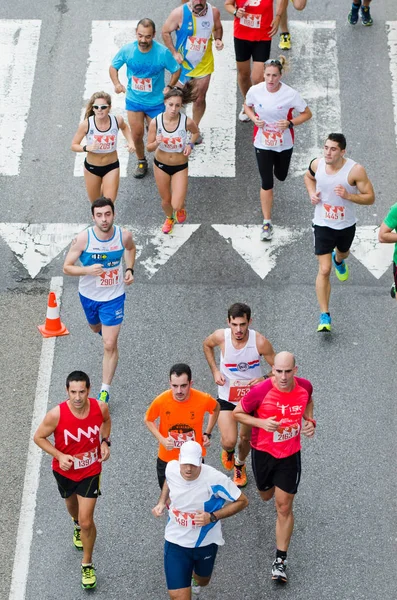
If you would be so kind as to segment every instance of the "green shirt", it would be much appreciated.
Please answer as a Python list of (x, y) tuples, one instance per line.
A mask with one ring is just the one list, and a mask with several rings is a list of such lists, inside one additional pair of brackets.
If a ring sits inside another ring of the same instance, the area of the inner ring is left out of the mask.
[[(384, 220), (385, 225), (391, 229), (393, 230), (394, 229), (397, 233), (397, 203), (390, 208), (389, 212)], [(395, 246), (393, 258), (394, 263), (397, 265), (397, 244), (396, 242)]]

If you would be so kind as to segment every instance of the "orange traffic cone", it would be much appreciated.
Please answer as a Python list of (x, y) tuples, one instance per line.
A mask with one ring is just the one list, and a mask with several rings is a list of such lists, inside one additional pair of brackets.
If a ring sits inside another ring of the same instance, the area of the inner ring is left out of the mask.
[(59, 308), (57, 303), (56, 296), (54, 292), (50, 292), (48, 299), (47, 311), (46, 320), (44, 325), (39, 325), (38, 328), (43, 337), (47, 338), (68, 335), (69, 333), (65, 325), (61, 322), (59, 312)]

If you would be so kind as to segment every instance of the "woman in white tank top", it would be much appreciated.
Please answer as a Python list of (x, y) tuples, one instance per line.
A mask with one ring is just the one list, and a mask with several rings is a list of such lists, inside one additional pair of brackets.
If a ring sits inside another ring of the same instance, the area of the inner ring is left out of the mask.
[[(115, 202), (119, 185), (120, 171), (117, 150), (117, 142), (118, 132), (120, 128), (127, 141), (129, 152), (134, 152), (135, 148), (130, 130), (122, 116), (114, 116), (109, 114), (111, 109), (111, 96), (104, 92), (96, 92), (91, 97), (87, 105), (84, 119), (80, 124), (72, 142), (71, 149), (75, 152), (86, 152), (87, 154), (84, 164), (84, 176), (88, 196), (91, 203), (102, 195)], [(80, 145), (85, 136), (86, 144)]]
[(186, 219), (185, 201), (188, 184), (188, 158), (194, 146), (192, 135), (197, 138), (198, 132), (197, 125), (181, 111), (183, 105), (194, 100), (192, 86), (187, 84), (182, 88), (173, 88), (165, 94), (164, 101), (167, 109), (150, 122), (147, 144), (147, 150), (151, 152), (155, 151), (154, 166), (154, 174), (166, 219), (162, 228), (163, 233), (169, 234), (172, 230), (175, 223), (183, 223)]

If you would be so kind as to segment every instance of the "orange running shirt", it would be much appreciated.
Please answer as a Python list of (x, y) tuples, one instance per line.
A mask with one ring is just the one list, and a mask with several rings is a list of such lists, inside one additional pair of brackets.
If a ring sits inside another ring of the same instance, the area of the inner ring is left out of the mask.
[[(172, 390), (165, 391), (153, 400), (146, 413), (146, 420), (153, 422), (159, 418), (159, 431), (165, 437), (172, 436), (175, 441), (175, 448), (169, 451), (165, 449), (163, 445), (159, 444), (158, 458), (166, 462), (179, 459), (179, 450), (182, 444), (186, 441), (193, 440), (198, 442), (202, 447), (203, 443), (202, 439), (204, 416), (206, 412), (212, 414), (217, 406), (217, 401), (208, 394), (191, 388), (189, 397), (186, 401), (180, 402), (173, 399)], [(203, 447), (203, 457), (207, 452)]]

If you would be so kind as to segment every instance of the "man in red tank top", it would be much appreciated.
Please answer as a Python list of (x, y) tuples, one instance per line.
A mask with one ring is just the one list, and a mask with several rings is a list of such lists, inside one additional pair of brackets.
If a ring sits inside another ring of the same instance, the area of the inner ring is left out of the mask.
[[(257, 385), (245, 395), (233, 412), (234, 418), (241, 423), (252, 426), (251, 448), (252, 466), (258, 491), (263, 501), (268, 501), (274, 496), (277, 513), (276, 534), (277, 552), (272, 567), (272, 579), (282, 583), (286, 583), (287, 552), (294, 527), (293, 502), (298, 489), (301, 471), (300, 451), (301, 447), (300, 438), (301, 433), (308, 437), (313, 437), (316, 425), (313, 415), (312, 385), (308, 380), (296, 377), (297, 368), (294, 355), (288, 352), (276, 354), (272, 371), (274, 376)], [(302, 428), (302, 417), (306, 422)]]
[[(39, 447), (53, 457), (52, 466), (60, 494), (65, 500), (67, 509), (74, 522), (73, 542), (76, 548), (83, 551), (82, 569), (82, 589), (90, 589), (96, 586), (95, 568), (92, 563), (92, 555), (96, 537), (96, 529), (93, 517), (97, 498), (100, 494), (100, 476), (103, 462), (110, 457), (110, 436), (111, 421), (107, 404), (89, 397), (90, 383), (88, 375), (81, 371), (74, 371), (67, 377), (66, 384), (68, 399), (49, 411), (35, 433), (34, 440)], [(54, 445), (47, 439), (54, 434)]]

